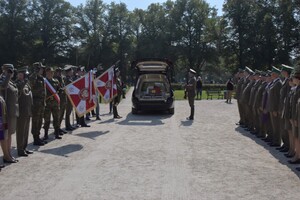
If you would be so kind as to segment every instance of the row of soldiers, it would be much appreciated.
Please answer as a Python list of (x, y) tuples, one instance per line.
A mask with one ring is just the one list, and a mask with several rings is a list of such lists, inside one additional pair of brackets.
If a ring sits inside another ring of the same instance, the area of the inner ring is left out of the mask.
[[(77, 68), (68, 64), (63, 68), (58, 68), (54, 71), (53, 67), (45, 67), (42, 63), (38, 62), (33, 64), (33, 71), (30, 75), (27, 67), (20, 68), (16, 70), (12, 64), (4, 64), (2, 67), (2, 73), (0, 77), (0, 142), (3, 152), (3, 163), (14, 163), (19, 161), (11, 155), (11, 135), (16, 133), (17, 143), (17, 151), (19, 156), (27, 156), (33, 152), (27, 149), (30, 122), (31, 120), (31, 132), (33, 136), (33, 144), (40, 146), (47, 144), (48, 134), (50, 125), (51, 115), (53, 119), (54, 135), (56, 139), (61, 139), (63, 134), (73, 130), (78, 127), (90, 127), (86, 123), (84, 117), (78, 117), (76, 114), (77, 123), (77, 127), (71, 126), (70, 118), (73, 108), (72, 104), (64, 91), (64, 87), (80, 77), (86, 74), (84, 67)], [(61, 129), (61, 124), (64, 117), (65, 119), (65, 130)], [(115, 118), (120, 118), (117, 112), (115, 103)], [(41, 137), (41, 129), (44, 128), (44, 138)], [(0, 169), (4, 166), (0, 165)]]
[[(247, 67), (245, 70), (240, 70), (237, 74), (238, 81), (236, 91), (236, 95), (240, 117), (239, 125), (257, 136), (267, 142), (270, 146), (274, 147), (281, 152), (285, 152), (285, 156), (292, 159), (288, 161), (291, 164), (300, 164), (300, 129), (298, 129), (300, 122), (300, 62), (295, 68), (283, 64), (280, 69), (274, 67), (266, 72), (256, 70), (254, 71)], [(300, 171), (300, 168), (295, 168), (299, 171)]]

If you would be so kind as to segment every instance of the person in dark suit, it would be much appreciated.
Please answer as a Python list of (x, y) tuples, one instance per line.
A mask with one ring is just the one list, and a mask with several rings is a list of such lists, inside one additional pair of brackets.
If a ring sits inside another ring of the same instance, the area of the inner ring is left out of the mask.
[(185, 87), (187, 94), (189, 105), (191, 109), (190, 116), (186, 118), (188, 119), (186, 120), (194, 120), (194, 116), (195, 108), (194, 104), (196, 93), (196, 81), (195, 74), (196, 76), (196, 71), (192, 69), (190, 69), (189, 72), (189, 79), (187, 85)]
[(17, 147), (17, 151), (19, 156), (24, 156), (26, 157), (33, 152), (28, 150), (27, 148), (29, 131), (30, 120), (32, 115), (32, 100), (33, 102), (31, 88), (28, 82), (27, 77), (29, 73), (28, 70), (28, 66), (18, 69), (16, 84), (18, 88), (19, 94), (18, 98), (19, 108), (19, 117), (17, 118), (16, 137)]

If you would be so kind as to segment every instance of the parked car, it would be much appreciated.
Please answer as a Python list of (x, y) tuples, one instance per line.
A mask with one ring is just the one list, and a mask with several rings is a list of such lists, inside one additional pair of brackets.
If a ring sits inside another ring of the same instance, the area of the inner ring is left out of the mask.
[(169, 60), (165, 59), (143, 59), (132, 62), (132, 66), (136, 71), (136, 78), (134, 88), (132, 95), (132, 114), (136, 114), (141, 111), (153, 110), (160, 111), (167, 111), (171, 114), (174, 114), (174, 94), (172, 89), (170, 80), (171, 72), (173, 65)]

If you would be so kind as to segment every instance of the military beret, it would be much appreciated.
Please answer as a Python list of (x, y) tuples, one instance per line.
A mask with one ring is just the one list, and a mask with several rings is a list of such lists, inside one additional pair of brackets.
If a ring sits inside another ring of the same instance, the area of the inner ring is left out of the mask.
[(248, 67), (245, 67), (245, 71), (250, 74), (253, 75), (254, 73), (254, 71)]
[(281, 70), (280, 70), (274, 66), (272, 66), (272, 71), (271, 69), (272, 73), (280, 74), (281, 72)]
[(14, 66), (11, 64), (3, 64), (2, 66), (2, 70), (10, 70), (12, 73), (14, 70)]
[(18, 73), (22, 73), (29, 74), (28, 67), (29, 66), (25, 66), (23, 67), (22, 67), (18, 69), (17, 70)]
[(72, 70), (73, 66), (71, 65), (65, 65), (64, 70), (64, 71), (68, 71)]
[(33, 62), (33, 67), (36, 68), (36, 67), (39, 68), (45, 68), (45, 66), (40, 62), (35, 62), (34, 64)]
[(282, 69), (280, 70), (285, 71), (287, 71), (285, 72), (291, 73), (294, 69), (295, 68), (284, 64), (282, 64)]
[(196, 71), (192, 69), (189, 69), (189, 72), (193, 74), (196, 74)]

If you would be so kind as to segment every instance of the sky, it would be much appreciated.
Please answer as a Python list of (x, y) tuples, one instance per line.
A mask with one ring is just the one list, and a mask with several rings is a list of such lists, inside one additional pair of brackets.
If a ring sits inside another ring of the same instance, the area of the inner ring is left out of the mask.
[[(128, 9), (130, 10), (134, 10), (134, 8), (146, 9), (151, 3), (162, 3), (166, 1), (164, 0), (113, 0), (117, 3), (121, 2), (126, 4)], [(222, 13), (222, 6), (224, 2), (224, 0), (206, 0), (206, 2), (210, 4), (211, 7), (214, 7), (218, 9), (218, 14), (221, 15)], [(73, 5), (76, 6), (82, 3), (84, 5), (86, 0), (65, 0), (68, 1)], [(109, 4), (112, 2), (113, 2), (112, 0), (103, 0), (103, 2)]]

